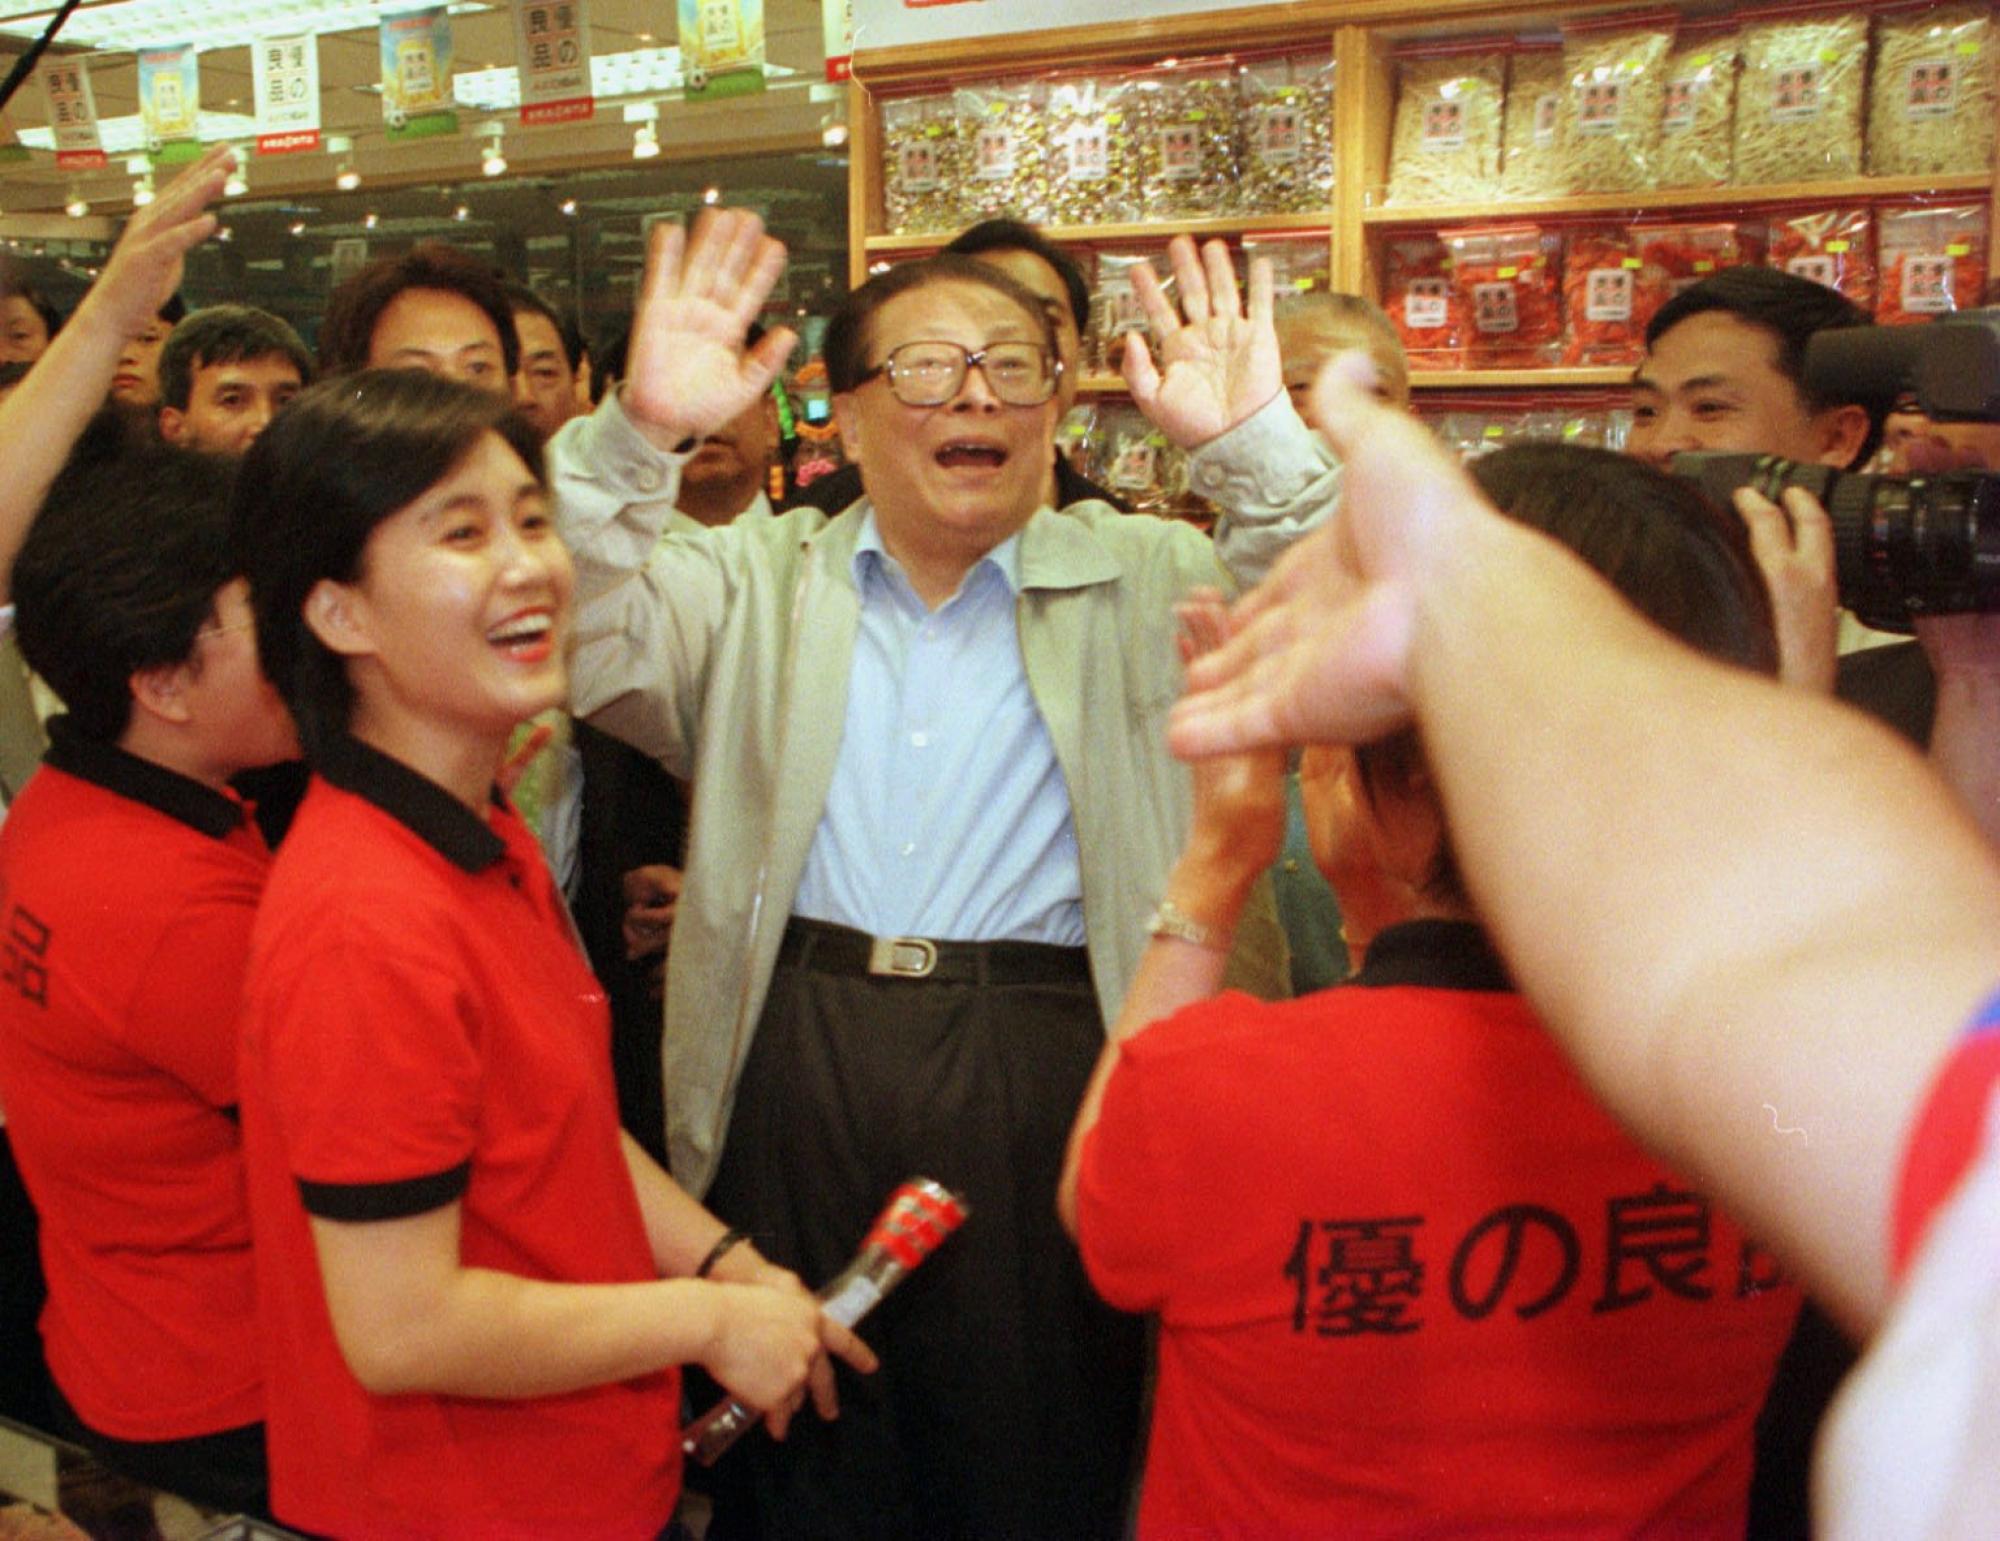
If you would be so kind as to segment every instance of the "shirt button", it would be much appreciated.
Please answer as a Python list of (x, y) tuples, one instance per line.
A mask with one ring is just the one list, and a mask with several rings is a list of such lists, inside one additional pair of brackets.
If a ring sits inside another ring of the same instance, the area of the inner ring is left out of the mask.
[(921, 749), (927, 747), (929, 740), (928, 733), (920, 730), (911, 733), (910, 742), (913, 747)]
[(634, 483), (638, 490), (645, 493), (657, 492), (663, 483), (663, 477), (658, 468), (650, 465), (642, 465), (635, 470)]
[(1226, 474), (1220, 466), (1211, 465), (1201, 468), (1200, 479), (1202, 485), (1211, 492), (1220, 490), (1226, 479)]
[(1297, 858), (1286, 858), (1284, 861), (1284, 870), (1288, 873), (1297, 873), (1299, 870), (1299, 864)]
[(902, 848), (901, 853), (905, 858), (914, 855), (916, 848), (915, 843), (906, 843)]

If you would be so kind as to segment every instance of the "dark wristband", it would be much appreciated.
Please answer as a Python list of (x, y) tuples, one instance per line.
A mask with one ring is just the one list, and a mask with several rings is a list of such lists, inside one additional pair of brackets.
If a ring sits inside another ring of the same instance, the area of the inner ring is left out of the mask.
[(740, 1229), (732, 1228), (723, 1233), (695, 1269), (693, 1277), (706, 1280), (725, 1254), (739, 1244), (749, 1239), (748, 1233)]

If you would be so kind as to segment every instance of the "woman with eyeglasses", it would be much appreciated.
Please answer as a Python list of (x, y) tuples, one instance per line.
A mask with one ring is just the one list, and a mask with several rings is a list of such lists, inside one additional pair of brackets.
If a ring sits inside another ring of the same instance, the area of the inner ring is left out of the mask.
[(656, 1537), (669, 1523), (679, 1490), (679, 1365), (699, 1363), (781, 1434), (807, 1390), (832, 1414), (827, 1347), (868, 1368), (867, 1349), (823, 1316), (802, 1285), (686, 1196), (619, 1128), (609, 1064), (607, 1011), (532, 835), (494, 785), (514, 725), (565, 700), (572, 565), (552, 526), (536, 440), (505, 400), (415, 371), (363, 371), (303, 393), (257, 442), (243, 467), (235, 511), (257, 613), (262, 664), (296, 714), (315, 777), (266, 890), (249, 971), (240, 1094), (266, 1348), (273, 1511), (289, 1524), (339, 1537)]

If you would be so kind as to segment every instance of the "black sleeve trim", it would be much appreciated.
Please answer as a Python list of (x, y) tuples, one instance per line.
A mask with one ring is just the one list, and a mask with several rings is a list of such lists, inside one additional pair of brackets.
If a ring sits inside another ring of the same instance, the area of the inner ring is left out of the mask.
[(445, 1171), (427, 1176), (398, 1181), (369, 1184), (328, 1184), (296, 1179), (307, 1213), (323, 1219), (346, 1221), (370, 1221), (406, 1218), (438, 1209), (460, 1198), (468, 1188), (470, 1160)]

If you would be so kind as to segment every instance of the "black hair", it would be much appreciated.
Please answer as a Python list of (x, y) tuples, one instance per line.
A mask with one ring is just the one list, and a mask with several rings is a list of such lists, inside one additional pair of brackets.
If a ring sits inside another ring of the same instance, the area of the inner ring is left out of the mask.
[(63, 699), (75, 730), (90, 739), (114, 743), (127, 729), (132, 712), (131, 676), (141, 670), (184, 663), (194, 657), (198, 631), (214, 616), (216, 593), (238, 574), (229, 526), (233, 465), (228, 460), (154, 442), (130, 445), (117, 430), (87, 434), (52, 485), (15, 561), (12, 577), (18, 639), (25, 661)]
[(569, 370), (573, 375), (579, 364), (583, 351), (583, 339), (577, 325), (525, 284), (509, 281), (502, 284), (512, 312), (530, 312), (546, 318), (556, 330)]
[(353, 582), (361, 576), (363, 552), (374, 530), (456, 469), (487, 432), (497, 432), (540, 480), (545, 476), (539, 437), (507, 398), (419, 370), (369, 369), (320, 382), (296, 398), (252, 444), (238, 477), (231, 521), (256, 617), (260, 663), (293, 714), (307, 759), (316, 761), (346, 734), (354, 697), (343, 658), (320, 642), (304, 619), (305, 600), (320, 581)]
[(401, 256), (385, 257), (369, 263), (340, 284), (330, 295), (319, 339), (320, 372), (331, 376), (367, 368), (374, 333), (383, 313), (397, 297), (408, 290), (435, 290), (459, 295), (480, 308), (493, 323), (502, 348), (504, 371), (510, 379), (519, 370), (519, 348), (510, 303), (502, 280), (494, 270), (473, 257), (442, 242), (426, 240)]
[(1079, 335), (1088, 331), (1090, 310), (1090, 290), (1079, 264), (1066, 250), (1053, 243), (1032, 225), (1008, 218), (995, 218), (978, 223), (962, 232), (943, 248), (944, 252), (967, 256), (996, 251), (1021, 251), (1045, 261), (1062, 281)]
[[(1548, 535), (1579, 557), (1653, 623), (1709, 657), (1767, 674), (1776, 674), (1777, 652), (1771, 605), (1741, 520), (1710, 502), (1693, 484), (1630, 457), (1605, 450), (1550, 443), (1513, 446), (1473, 460), (1467, 469), (1486, 497), (1508, 517)], [(1408, 729), (1355, 751), (1362, 785), (1371, 796), (1383, 784), (1406, 784), (1425, 763), (1417, 730)], [(1466, 893), (1448, 832), (1424, 884), (1425, 893), (1463, 903)]]
[(0, 392), (9, 389), (17, 385), (26, 378), (32, 367), (30, 363), (16, 360), (0, 364)]
[(989, 288), (1011, 300), (1032, 318), (1040, 334), (1040, 342), (1054, 354), (1054, 340), (1048, 315), (1040, 299), (1001, 270), (958, 253), (941, 253), (927, 258), (900, 264), (874, 276), (848, 296), (830, 320), (823, 340), (823, 355), (832, 392), (843, 393), (857, 388), (867, 376), (873, 316), (886, 304), (899, 295), (936, 284), (963, 283)]
[(183, 297), (177, 292), (168, 297), (156, 313), (158, 318), (171, 326), (178, 325), (188, 313)]
[(1865, 440), (1845, 470), (1863, 466), (1880, 445), (1884, 420), (1893, 403), (1873, 396), (1846, 398), (1809, 392), (1804, 381), (1805, 352), (1810, 339), (1816, 332), (1871, 325), (1871, 318), (1863, 309), (1833, 288), (1776, 268), (1748, 265), (1718, 271), (1666, 300), (1646, 326), (1645, 341), (1650, 351), (1669, 330), (1696, 315), (1719, 311), (1769, 332), (1777, 343), (1777, 369), (1793, 385), (1808, 410), (1817, 413), (1840, 405), (1859, 405), (1868, 413), (1869, 427)]
[(190, 404), (195, 373), (214, 365), (282, 356), (297, 368), (302, 385), (310, 383), (314, 375), (313, 358), (295, 329), (271, 312), (246, 306), (225, 303), (195, 311), (178, 323), (163, 347), (158, 366), (161, 405), (185, 412)]
[(603, 325), (590, 345), (591, 369), (590, 389), (593, 405), (600, 402), (610, 385), (622, 379), (625, 371), (630, 342), (631, 316), (613, 315)]
[(43, 291), (30, 284), (11, 280), (0, 282), (0, 297), (17, 296), (26, 302), (43, 323), (48, 338), (51, 342), (64, 324), (64, 316)]

